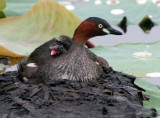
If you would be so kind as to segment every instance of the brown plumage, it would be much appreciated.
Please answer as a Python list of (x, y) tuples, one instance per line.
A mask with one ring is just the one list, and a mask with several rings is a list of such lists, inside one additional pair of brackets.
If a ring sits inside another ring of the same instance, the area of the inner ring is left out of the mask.
[[(24, 77), (28, 79), (30, 83), (36, 83), (43, 82), (49, 84), (58, 79), (66, 79), (80, 81), (90, 81), (95, 79), (99, 77), (103, 72), (102, 66), (103, 67), (108, 68), (109, 66), (107, 62), (102, 58), (97, 56), (90, 51), (86, 48), (84, 46), (85, 42), (90, 38), (95, 37), (93, 36), (98, 36), (110, 34), (121, 35), (122, 33), (114, 29), (104, 20), (100, 18), (94, 17), (90, 17), (80, 24), (78, 28), (76, 30), (74, 34), (73, 38), (66, 37), (62, 37), (62, 39), (68, 42), (71, 42), (67, 46), (70, 48), (65, 48), (66, 45), (63, 45), (63, 49), (64, 53), (57, 56), (51, 56), (48, 49), (50, 45), (55, 45), (56, 39), (52, 39), (52, 40), (47, 42), (36, 49), (35, 49), (25, 62), (19, 65), (19, 71), (20, 75), (24, 78)], [(26, 66), (31, 63), (35, 66), (34, 67)]]

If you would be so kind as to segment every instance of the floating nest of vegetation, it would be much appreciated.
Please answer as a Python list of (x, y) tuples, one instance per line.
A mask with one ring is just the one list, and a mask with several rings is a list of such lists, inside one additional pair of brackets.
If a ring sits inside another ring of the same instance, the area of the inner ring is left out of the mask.
[(7, 72), (0, 75), (0, 118), (60, 118), (103, 118), (132, 118), (151, 117), (151, 116), (155, 117), (157, 113), (154, 109), (146, 109), (142, 106), (142, 102), (144, 97), (140, 91), (144, 90), (134, 84), (135, 77), (122, 73), (115, 71), (111, 68), (111, 69), (96, 80), (91, 82), (78, 82), (66, 80), (60, 80), (56, 81), (50, 85), (47, 86), (43, 84), (36, 85), (32, 85), (26, 84), (20, 81), (18, 77), (18, 72), (14, 71), (15, 72)]

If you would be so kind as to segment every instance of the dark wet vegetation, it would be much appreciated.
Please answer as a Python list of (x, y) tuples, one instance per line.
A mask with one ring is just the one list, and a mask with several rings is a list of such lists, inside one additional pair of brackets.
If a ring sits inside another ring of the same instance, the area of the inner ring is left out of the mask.
[(122, 73), (115, 71), (111, 68), (107, 72), (102, 75), (97, 80), (89, 82), (78, 82), (66, 80), (57, 80), (49, 85), (46, 86), (45, 84), (32, 85), (26, 84), (20, 81), (18, 77), (18, 73), (15, 71), (11, 72), (7, 72), (0, 75), (0, 105), (1, 103), (0, 112), (0, 118), (13, 118), (11, 117), (19, 118), (17, 117), (26, 118), (54, 118), (61, 118), (59, 117), (66, 118), (77, 118), (88, 117), (97, 118), (102, 117), (111, 118), (115, 117), (122, 118), (126, 117), (129, 118), (135, 118), (156, 116), (156, 112), (153, 108), (152, 110), (146, 109), (142, 106), (142, 102), (145, 97), (141, 94), (142, 89), (134, 84), (135, 77), (133, 76)]

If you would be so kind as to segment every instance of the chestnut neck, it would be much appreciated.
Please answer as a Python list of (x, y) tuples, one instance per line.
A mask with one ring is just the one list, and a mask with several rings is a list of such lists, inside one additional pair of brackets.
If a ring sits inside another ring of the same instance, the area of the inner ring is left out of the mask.
[(92, 38), (93, 37), (98, 35), (100, 31), (99, 30), (94, 22), (93, 22), (86, 21), (82, 22), (76, 30), (73, 37), (74, 41), (72, 42), (77, 43), (80, 45), (84, 45), (88, 39)]

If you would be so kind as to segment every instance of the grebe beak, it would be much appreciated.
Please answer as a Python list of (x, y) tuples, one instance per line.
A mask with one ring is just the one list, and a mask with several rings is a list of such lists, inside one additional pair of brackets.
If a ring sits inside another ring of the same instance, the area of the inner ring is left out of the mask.
[(103, 28), (103, 33), (104, 31), (107, 35), (108, 34), (121, 35), (123, 34), (119, 31), (111, 27), (109, 28)]

